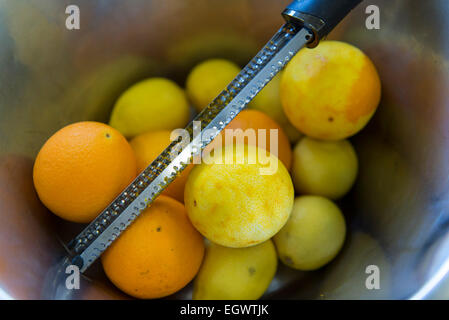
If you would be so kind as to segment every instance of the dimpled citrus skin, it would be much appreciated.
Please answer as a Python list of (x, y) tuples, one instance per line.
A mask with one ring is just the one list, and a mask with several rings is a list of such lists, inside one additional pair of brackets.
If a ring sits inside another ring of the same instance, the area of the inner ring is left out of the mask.
[(294, 156), (292, 172), (292, 177), (296, 191), (300, 194), (308, 194), (319, 195), (333, 199), (338, 199), (345, 195), (350, 189), (354, 183), (357, 176), (358, 166), (358, 160), (354, 149), (348, 140), (330, 141), (317, 140), (305, 136), (297, 145), (294, 149)]
[[(269, 116), (262, 112), (257, 110), (242, 110), (224, 129), (241, 129), (244, 131), (248, 129), (253, 129), (255, 132), (256, 141), (255, 142), (260, 148), (258, 136), (259, 134), (258, 130), (262, 129), (266, 129), (265, 148), (266, 150), (272, 153), (280, 159), (288, 170), (290, 170), (292, 161), (292, 150), (287, 136), (282, 128), (273, 120)], [(271, 149), (271, 135), (270, 130), (277, 130), (277, 155)], [(226, 130), (221, 131), (222, 141), (222, 145), (229, 142), (225, 139), (226, 135)], [(243, 143), (250, 143), (246, 139)]]
[(194, 67), (188, 76), (186, 82), (186, 88), (189, 98), (197, 110), (200, 111), (206, 107), (221, 91), (225, 89), (228, 84), (235, 78), (240, 71), (240, 68), (232, 62), (224, 59), (210, 59), (203, 62)]
[(123, 93), (119, 98), (113, 108), (109, 124), (124, 135), (129, 138), (148, 131), (159, 130), (169, 130), (178, 128), (182, 128), (187, 124), (190, 114), (189, 105), (184, 91), (173, 81), (163, 78), (151, 78), (137, 83), (132, 86)]
[[(136, 156), (138, 172), (142, 172), (156, 157), (160, 155), (171, 142), (170, 137), (172, 131), (164, 130), (157, 131), (153, 131), (142, 134), (135, 137), (129, 142), (134, 151)], [(190, 171), (193, 167), (193, 165), (189, 165), (184, 170), (164, 191), (163, 194), (172, 197), (181, 202), (184, 202), (184, 188)]]
[(381, 86), (378, 74), (371, 60), (359, 49), (349, 44), (336, 41), (322, 41), (316, 48), (312, 49), (305, 48), (299, 51), (287, 66), (282, 76), (280, 90), (282, 106), (289, 120), (298, 130), (311, 137), (326, 140), (337, 140), (346, 138), (355, 134), (365, 126), (374, 113), (379, 103), (381, 92)]
[(144, 299), (150, 299), (164, 297), (181, 289), (194, 278), (200, 267), (204, 253), (204, 242), (202, 237), (194, 228), (188, 218), (183, 205), (174, 199), (161, 195), (135, 220), (105, 252), (101, 259), (104, 270), (109, 279), (121, 290), (134, 297)]
[(39, 152), (35, 161), (33, 172), (34, 185), (41, 201), (54, 213), (64, 219), (75, 222), (86, 223), (92, 221), (137, 175), (135, 155), (131, 147), (121, 133), (107, 125), (101, 123), (88, 121), (75, 123), (62, 128), (49, 138)]
[(204, 260), (201, 268), (194, 282), (193, 297), (194, 300), (252, 300), (259, 299), (267, 289), (276, 272), (277, 266), (277, 256), (273, 241), (269, 240), (257, 245), (245, 248), (229, 248), (211, 243), (207, 246)]
[(332, 260), (338, 253), (342, 247), (345, 239), (346, 231), (346, 227), (345, 220), (341, 211), (332, 201), (320, 196), (301, 196), (296, 198), (290, 218), (285, 225), (273, 238), (279, 257), (284, 264), (288, 266), (296, 269), (305, 271), (318, 269)]
[[(293, 185), (288, 172), (282, 162), (272, 155), (268, 156), (277, 163), (277, 171), (271, 175), (261, 175), (259, 169), (265, 167), (256, 159), (257, 152), (266, 153), (266, 151), (253, 146), (246, 145), (243, 147), (225, 148), (222, 152), (222, 157), (216, 157), (215, 162), (211, 164), (203, 163), (194, 167), (189, 176), (185, 190), (185, 202), (186, 208), (193, 225), (207, 238), (214, 243), (229, 247), (245, 247), (258, 244), (272, 237), (286, 222), (290, 214), (293, 203), (294, 195)], [(223, 163), (227, 158), (232, 159), (233, 155), (233, 161), (229, 164), (219, 163), (220, 159)], [(244, 160), (245, 164), (239, 164), (235, 160)]]

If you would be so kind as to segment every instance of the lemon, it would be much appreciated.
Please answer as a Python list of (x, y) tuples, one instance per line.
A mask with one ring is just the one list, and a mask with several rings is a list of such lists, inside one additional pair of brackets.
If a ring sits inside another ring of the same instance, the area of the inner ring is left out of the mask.
[(191, 101), (197, 110), (200, 111), (206, 107), (216, 96), (218, 96), (237, 75), (240, 71), (240, 69), (237, 65), (230, 61), (222, 59), (211, 59), (203, 62), (194, 67), (187, 78), (186, 85), (187, 93)]
[(308, 194), (319, 195), (333, 199), (338, 199), (347, 193), (353, 185), (357, 175), (358, 167), (358, 161), (357, 156), (350, 142), (346, 140), (336, 141), (319, 141), (305, 136), (295, 147), (293, 160), (292, 173), (294, 185), (297, 192), (303, 194)]
[[(184, 202), (192, 224), (207, 238), (214, 243), (229, 247), (245, 247), (258, 244), (269, 239), (280, 230), (289, 217), (294, 198), (294, 189), (289, 173), (280, 160), (256, 146), (238, 144), (233, 146), (223, 147), (221, 156), (216, 156), (211, 160), (195, 166), (190, 173), (185, 188)], [(266, 160), (262, 160), (262, 156), (267, 156)]]
[(190, 115), (189, 106), (185, 93), (177, 84), (170, 80), (163, 78), (150, 78), (133, 85), (120, 96), (115, 105), (112, 112), (109, 124), (127, 137), (131, 137), (148, 131), (159, 130), (170, 130), (183, 127), (187, 124)]
[(288, 119), (298, 130), (310, 137), (327, 140), (340, 140), (353, 135), (362, 129), (368, 122), (373, 115), (379, 103), (381, 94), (381, 86), (379, 77), (375, 67), (369, 58), (361, 50), (347, 43), (336, 41), (323, 41), (314, 49), (305, 48), (299, 51), (286, 67), (282, 75), (280, 87), (280, 93), (282, 105)]
[(212, 243), (207, 246), (206, 253), (201, 269), (194, 282), (193, 299), (198, 300), (233, 300), (237, 299), (248, 300), (252, 300), (260, 298), (267, 289), (275, 274), (277, 267), (277, 255), (272, 241), (269, 240), (258, 245), (246, 248), (229, 248), (218, 245)]
[(323, 266), (332, 260), (337, 254), (341, 248), (344, 242), (346, 231), (346, 227), (344, 218), (339, 208), (331, 201), (323, 197), (317, 196), (301, 196), (296, 198), (290, 218), (284, 227), (273, 238), (275, 244), (281, 261), (288, 266), (300, 270), (314, 270)]
[(263, 112), (269, 116), (279, 124), (287, 135), (291, 143), (297, 142), (303, 135), (290, 123), (285, 114), (282, 108), (280, 97), (280, 87), (281, 73), (273, 78), (255, 97), (248, 105), (249, 108), (258, 110)]

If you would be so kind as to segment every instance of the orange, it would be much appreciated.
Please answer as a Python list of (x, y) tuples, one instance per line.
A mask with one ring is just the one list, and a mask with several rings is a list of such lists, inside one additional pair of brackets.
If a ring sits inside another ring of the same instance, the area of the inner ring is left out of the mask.
[(66, 126), (58, 131), (48, 139), (39, 152), (35, 161), (33, 172), (34, 186), (41, 201), (54, 213), (64, 219), (75, 222), (86, 223), (94, 219), (136, 176), (136, 160), (132, 149), (128, 142), (118, 131), (107, 125), (96, 122), (79, 122)]
[(322, 41), (315, 49), (304, 48), (290, 61), (282, 75), (280, 87), (281, 102), (286, 115), (292, 124), (299, 130), (305, 134), (316, 139), (329, 140), (338, 140), (346, 138), (355, 134), (365, 126), (373, 115), (379, 103), (381, 92), (381, 86), (379, 77), (375, 67), (369, 58), (361, 50), (347, 43), (336, 41)]
[(204, 254), (204, 242), (199, 232), (195, 230), (187, 216), (184, 206), (179, 202), (171, 198), (161, 195), (141, 214), (105, 252), (102, 256), (102, 262), (104, 270), (109, 279), (120, 289), (126, 293), (137, 298), (148, 299), (164, 297), (181, 289), (192, 280), (199, 270)]
[[(170, 137), (171, 132), (167, 130), (161, 130), (159, 131), (153, 131), (142, 134), (135, 137), (130, 141), (130, 143), (135, 153), (137, 160), (137, 165), (139, 172), (143, 171), (171, 142)], [(191, 169), (194, 165), (190, 165), (165, 189), (163, 194), (174, 198), (179, 201), (184, 202), (184, 187)]]
[[(279, 158), (287, 169), (290, 170), (292, 161), (292, 149), (288, 138), (283, 129), (279, 125), (278, 123), (273, 120), (267, 115), (261, 111), (248, 109), (240, 112), (225, 128), (221, 133), (222, 145), (229, 143), (229, 140), (225, 139), (226, 135), (226, 129), (240, 129), (244, 131), (248, 129), (254, 129), (256, 139), (248, 139), (243, 132), (243, 137), (236, 133), (233, 140), (238, 143), (238, 137), (245, 138), (244, 142), (251, 145), (257, 145), (258, 147), (262, 147), (259, 143), (259, 129), (266, 129), (266, 137), (265, 139), (266, 145), (265, 149), (269, 151), (274, 155)], [(272, 129), (277, 130), (278, 134), (277, 143), (277, 153), (275, 148), (271, 149), (270, 139), (271, 135), (270, 130)], [(214, 148), (219, 141), (215, 140), (211, 144), (208, 149)]]

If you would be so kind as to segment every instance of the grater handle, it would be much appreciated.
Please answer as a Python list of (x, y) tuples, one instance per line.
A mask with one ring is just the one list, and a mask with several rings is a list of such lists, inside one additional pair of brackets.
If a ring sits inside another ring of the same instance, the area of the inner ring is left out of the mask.
[(299, 23), (313, 32), (315, 39), (307, 46), (312, 47), (317, 45), (320, 39), (326, 36), (343, 18), (363, 0), (295, 0), (289, 4), (283, 13), (283, 15), (287, 21)]

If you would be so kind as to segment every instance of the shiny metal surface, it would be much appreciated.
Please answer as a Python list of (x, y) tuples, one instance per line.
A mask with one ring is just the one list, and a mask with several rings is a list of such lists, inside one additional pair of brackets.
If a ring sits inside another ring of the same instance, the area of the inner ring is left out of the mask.
[[(113, 103), (122, 90), (135, 81), (149, 76), (162, 75), (174, 78), (182, 85), (191, 66), (208, 57), (226, 57), (244, 65), (283, 23), (280, 13), (289, 1), (254, 0), (167, 0), (163, 1), (71, 0), (81, 9), (81, 30), (65, 30), (65, 6), (70, 2), (53, 0), (2, 0), (0, 6), (0, 151), (0, 297), (34, 298), (41, 297), (44, 275), (64, 252), (61, 245), (82, 230), (83, 226), (70, 225), (54, 217), (40, 204), (32, 187), (31, 173), (33, 160), (40, 146), (54, 131), (71, 122), (88, 119), (106, 120)], [(314, 273), (297, 272), (281, 266), (266, 298), (449, 298), (449, 218), (449, 121), (449, 2), (445, 0), (373, 0), (368, 4), (377, 4), (381, 12), (381, 30), (366, 30), (363, 2), (329, 37), (354, 43), (369, 55), (378, 68), (383, 86), (382, 102), (373, 120), (365, 131), (353, 139), (360, 158), (360, 177), (348, 200), (341, 204), (352, 232), (340, 257), (328, 266)], [(95, 264), (75, 298), (124, 298), (106, 280), (99, 266)], [(382, 291), (367, 291), (363, 284), (366, 264), (379, 265)], [(175, 296), (179, 298), (190, 298), (188, 287)]]

